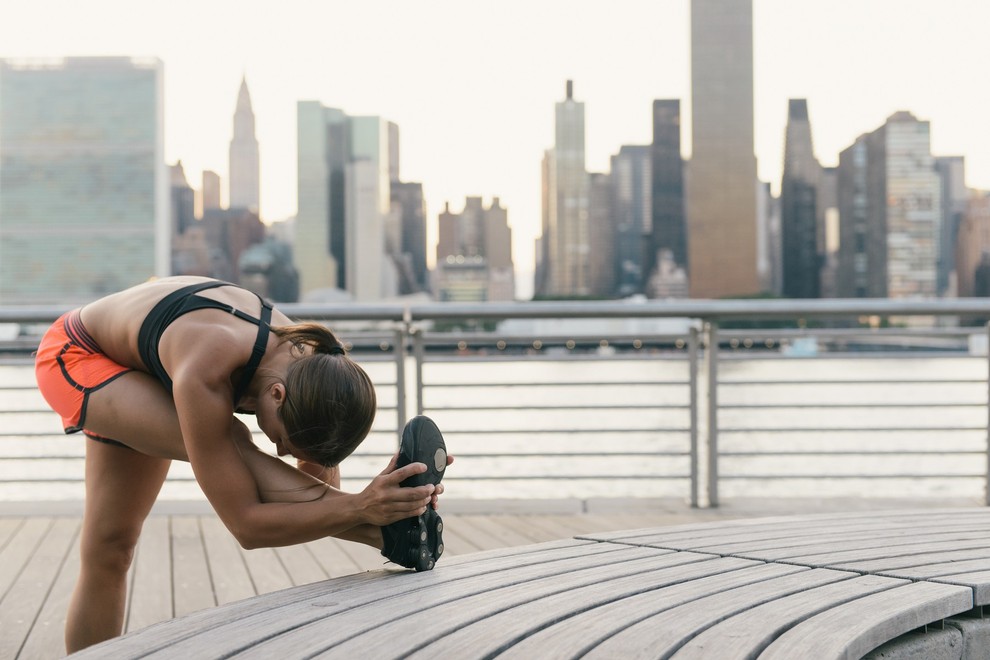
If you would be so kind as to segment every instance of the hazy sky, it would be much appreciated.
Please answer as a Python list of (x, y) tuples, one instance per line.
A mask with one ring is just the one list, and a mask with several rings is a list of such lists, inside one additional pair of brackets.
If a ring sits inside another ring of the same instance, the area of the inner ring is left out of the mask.
[[(246, 74), (254, 106), (261, 152), (262, 217), (275, 221), (293, 215), (296, 207), (295, 102), (314, 99), (353, 115), (378, 115), (400, 124), (403, 180), (423, 182), (434, 249), (436, 216), (446, 202), (459, 211), (466, 195), (499, 196), (508, 209), (518, 270), (529, 271), (540, 222), (540, 163), (544, 149), (552, 146), (554, 103), (564, 97), (565, 79), (575, 80), (575, 97), (586, 104), (588, 170), (607, 171), (610, 157), (624, 144), (645, 144), (651, 140), (651, 102), (656, 98), (682, 99), (684, 155), (690, 152), (689, 0), (483, 0), (353, 0), (288, 0), (281, 2), (246, 0), (72, 0), (0, 3), (0, 58), (82, 55), (158, 56), (165, 64), (166, 160), (182, 160), (191, 183), (198, 188), (203, 168), (227, 175), (227, 155), (238, 86)], [(899, 109), (932, 122), (933, 153), (966, 156), (968, 185), (990, 190), (990, 40), (990, 3), (986, 0), (754, 0), (756, 154), (761, 178), (779, 185), (788, 98), (808, 98), (816, 154), (824, 165), (835, 165), (839, 152)]]

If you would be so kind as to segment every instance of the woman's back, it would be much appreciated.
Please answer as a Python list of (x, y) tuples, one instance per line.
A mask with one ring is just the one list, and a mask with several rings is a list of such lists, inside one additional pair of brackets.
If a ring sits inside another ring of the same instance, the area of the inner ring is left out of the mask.
[[(138, 340), (142, 325), (159, 302), (173, 292), (190, 285), (216, 282), (208, 278), (183, 276), (164, 278), (147, 282), (95, 301), (85, 306), (82, 312), (82, 321), (88, 331), (106, 355), (120, 364), (147, 372), (147, 366), (141, 356)], [(197, 296), (218, 301), (256, 318), (262, 308), (259, 298), (253, 293), (232, 285), (222, 285), (197, 292)], [(219, 329), (218, 324), (235, 324), (239, 326), (245, 322), (218, 310), (210, 323)], [(276, 312), (280, 318), (276, 323), (284, 323), (288, 319)], [(254, 335), (253, 329), (247, 333)], [(175, 322), (181, 322), (181, 316)]]

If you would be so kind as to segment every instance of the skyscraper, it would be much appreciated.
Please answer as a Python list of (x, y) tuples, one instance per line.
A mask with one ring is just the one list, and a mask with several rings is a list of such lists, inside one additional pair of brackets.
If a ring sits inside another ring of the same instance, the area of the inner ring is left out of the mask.
[(378, 300), (398, 293), (398, 275), (394, 261), (388, 252), (386, 224), (391, 208), (391, 176), (390, 153), (395, 153), (393, 143), (398, 129), (389, 129), (389, 123), (378, 117), (352, 117), (337, 109), (325, 107), (314, 101), (300, 101), (297, 106), (298, 204), (294, 250), (300, 275), (300, 290), (303, 298), (323, 295), (321, 291), (337, 288), (345, 290), (356, 300)]
[(821, 167), (814, 155), (807, 101), (803, 99), (790, 99), (787, 121), (780, 200), (782, 251), (783, 296), (791, 298), (819, 298), (821, 293), (820, 282), (824, 245), (824, 223), (819, 202), (819, 187), (821, 176)]
[(169, 177), (163, 154), (163, 65), (158, 59), (103, 58), (69, 58), (59, 61), (0, 61), (0, 304), (77, 304), (170, 272)]
[(838, 279), (839, 295), (845, 297), (930, 297), (936, 295), (940, 235), (942, 223), (941, 184), (930, 149), (930, 126), (928, 121), (920, 121), (908, 112), (898, 112), (889, 117), (886, 123), (871, 133), (859, 137), (854, 144), (841, 153), (838, 171), (838, 198), (840, 218), (840, 243)]
[(960, 226), (967, 209), (969, 192), (965, 184), (965, 159), (961, 156), (945, 156), (934, 159), (942, 186), (942, 225), (939, 238), (939, 257), (937, 295), (955, 296), (957, 288), (953, 277), (956, 273), (956, 244)]
[(392, 213), (396, 215), (400, 237), (397, 254), (400, 261), (398, 265), (400, 274), (400, 293), (405, 294), (429, 290), (428, 273), (426, 254), (427, 245), (425, 200), (422, 183), (404, 182), (393, 180), (391, 184), (391, 193)]
[(652, 150), (650, 145), (623, 145), (619, 152), (611, 158), (609, 227), (614, 237), (615, 257), (613, 261), (615, 288), (608, 293), (623, 297), (643, 292), (648, 273), (647, 268), (652, 232), (652, 209), (651, 197), (653, 182), (651, 171)]
[(198, 217), (202, 217), (207, 210), (219, 209), (222, 208), (221, 201), (221, 178), (217, 173), (210, 170), (204, 170), (201, 177), (202, 185), (200, 193), (200, 204)]
[(233, 135), (229, 148), (229, 207), (245, 209), (258, 213), (260, 200), (259, 173), (259, 146), (255, 133), (255, 118), (247, 85), (246, 78), (242, 78), (233, 123)]
[(681, 150), (680, 100), (654, 100), (653, 105), (653, 141), (651, 147), (651, 188), (652, 224), (651, 239), (648, 243), (647, 265), (647, 276), (655, 270), (658, 263), (657, 253), (662, 250), (668, 250), (674, 263), (673, 267), (686, 268), (688, 254), (684, 191), (684, 167)]
[(754, 147), (752, 0), (691, 0), (692, 155), (687, 180), (688, 260), (691, 297), (719, 297), (758, 294), (761, 289), (757, 273), (756, 216), (757, 175)]
[(573, 99), (573, 81), (567, 80), (565, 100), (555, 104), (555, 143), (550, 155), (548, 171), (548, 203), (546, 227), (550, 235), (543, 237), (547, 242), (546, 293), (551, 296), (583, 296), (592, 293), (590, 255), (591, 251), (588, 204), (588, 176), (585, 166), (585, 121), (584, 104)]
[(480, 197), (467, 197), (462, 213), (452, 213), (448, 202), (438, 219), (439, 234), (436, 255), (436, 297), (442, 301), (509, 301), (514, 299), (514, 279), (511, 249), (511, 231), (507, 222), (507, 210), (501, 206), (499, 198), (495, 197), (486, 209)]

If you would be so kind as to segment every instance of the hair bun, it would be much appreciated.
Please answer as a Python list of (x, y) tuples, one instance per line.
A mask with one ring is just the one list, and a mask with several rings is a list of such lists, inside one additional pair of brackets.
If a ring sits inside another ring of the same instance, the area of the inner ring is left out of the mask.
[(331, 346), (328, 351), (328, 355), (346, 355), (345, 351), (342, 345), (338, 344), (337, 345)]

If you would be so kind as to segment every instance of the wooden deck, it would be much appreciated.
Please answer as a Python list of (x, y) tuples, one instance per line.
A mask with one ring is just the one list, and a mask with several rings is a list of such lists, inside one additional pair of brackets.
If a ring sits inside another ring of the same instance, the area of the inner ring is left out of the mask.
[[(165, 508), (161, 508), (147, 520), (131, 574), (126, 631), (137, 631), (153, 623), (291, 588), (384, 568), (384, 560), (371, 548), (331, 539), (286, 548), (242, 550), (214, 515), (201, 506)], [(81, 520), (75, 512), (40, 506), (16, 516), (10, 507), (0, 508), (0, 658), (49, 658), (63, 656), (62, 631), (67, 602), (78, 571), (78, 536)], [(584, 536), (582, 543), (618, 542), (624, 545), (656, 546), (656, 539), (633, 538), (608, 532), (760, 515), (777, 511), (787, 502), (717, 510), (693, 510), (679, 503), (608, 501), (592, 506), (582, 502), (567, 504), (514, 503), (493, 508), (463, 503), (444, 511), (446, 551), (440, 565), (465, 565), (478, 553)], [(716, 551), (710, 548), (684, 548), (697, 555)], [(734, 538), (718, 535), (711, 543), (727, 543)], [(725, 561), (740, 563), (746, 559), (733, 557)], [(977, 546), (986, 536), (974, 536)], [(366, 579), (381, 573), (365, 573)]]

